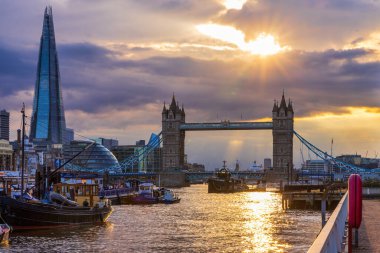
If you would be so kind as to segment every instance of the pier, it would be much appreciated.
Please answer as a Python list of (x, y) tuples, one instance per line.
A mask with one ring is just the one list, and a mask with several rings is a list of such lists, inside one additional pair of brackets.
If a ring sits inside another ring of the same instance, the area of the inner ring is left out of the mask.
[[(348, 220), (348, 192), (341, 199), (329, 219), (308, 251), (309, 253), (326, 252), (348, 252), (348, 243), (347, 239), (348, 235), (347, 218)], [(380, 231), (380, 222), (377, 215), (380, 213), (380, 200), (378, 197), (379, 188), (370, 188), (364, 187), (362, 191), (364, 199), (362, 203), (362, 220), (361, 225), (358, 230), (358, 245), (355, 244), (355, 239), (353, 239), (353, 243), (352, 252), (379, 252), (380, 242), (378, 239), (378, 231)]]
[(358, 252), (362, 253), (367, 252), (380, 252), (380, 239), (379, 241), (380, 221), (378, 217), (380, 211), (380, 199), (369, 199), (367, 200), (363, 200), (362, 221), (361, 225), (359, 229), (359, 243), (357, 248), (353, 247), (353, 252)]
[(336, 207), (343, 195), (342, 193), (337, 193), (315, 192), (284, 192), (282, 195), (282, 208), (285, 209), (321, 209), (322, 201), (326, 201), (326, 208), (332, 210)]

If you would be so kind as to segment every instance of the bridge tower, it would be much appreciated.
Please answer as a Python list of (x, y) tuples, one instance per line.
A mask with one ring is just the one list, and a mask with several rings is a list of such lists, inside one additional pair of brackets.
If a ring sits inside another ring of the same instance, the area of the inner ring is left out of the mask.
[(162, 112), (162, 130), (163, 148), (162, 152), (163, 164), (163, 171), (171, 171), (181, 169), (184, 167), (184, 159), (185, 155), (184, 153), (185, 131), (180, 131), (180, 125), (185, 123), (185, 113), (183, 105), (181, 109), (176, 101), (173, 93), (172, 102), (167, 110), (165, 103)]
[(284, 93), (283, 93), (280, 105), (275, 100), (272, 112), (273, 128), (272, 132), (273, 136), (273, 173), (271, 173), (269, 180), (274, 181), (291, 178), (292, 174), (293, 166), (293, 140), (294, 118), (294, 113), (291, 100), (290, 102), (290, 98), (288, 104), (286, 104)]

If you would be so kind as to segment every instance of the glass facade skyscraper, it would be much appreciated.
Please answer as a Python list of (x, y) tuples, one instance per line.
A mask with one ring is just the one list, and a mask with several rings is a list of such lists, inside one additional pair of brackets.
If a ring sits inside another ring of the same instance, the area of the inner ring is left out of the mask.
[(44, 15), (43, 26), (40, 43), (39, 56), (34, 96), (33, 111), (31, 120), (30, 137), (30, 141), (38, 145), (47, 145), (51, 144), (64, 143), (65, 133), (66, 127), (61, 89), (59, 67), (55, 39), (52, 10), (52, 7), (46, 7)]
[(9, 137), (10, 125), (9, 121), (10, 115), (10, 113), (5, 110), (1, 110), (0, 113), (0, 139), (3, 139), (9, 141)]

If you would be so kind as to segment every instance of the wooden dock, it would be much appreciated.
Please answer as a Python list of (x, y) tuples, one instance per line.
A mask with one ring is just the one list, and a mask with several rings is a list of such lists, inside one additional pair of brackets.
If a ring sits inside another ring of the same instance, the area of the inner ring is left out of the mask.
[(344, 194), (345, 193), (330, 193), (313, 191), (309, 192), (282, 192), (282, 208), (285, 209), (321, 209), (321, 204), (322, 200), (325, 200), (327, 209), (332, 210), (336, 207), (339, 202)]

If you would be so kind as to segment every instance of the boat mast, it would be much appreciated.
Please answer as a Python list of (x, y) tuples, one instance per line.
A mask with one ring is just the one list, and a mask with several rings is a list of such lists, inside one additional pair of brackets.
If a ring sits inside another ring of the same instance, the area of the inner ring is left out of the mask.
[(23, 195), (24, 189), (24, 166), (25, 154), (24, 156), (25, 150), (25, 146), (24, 148), (25, 142), (25, 105), (23, 102), (23, 106), (21, 111), (22, 115), (22, 153), (21, 164), (22, 162), (21, 169), (21, 196)]
[(83, 149), (76, 154), (72, 157), (69, 159), (64, 163), (48, 175), (47, 178), (48, 180), (52, 177), (61, 169), (67, 164), (73, 160), (83, 152), (85, 151), (95, 144), (97, 143), (94, 141), (89, 144)]

